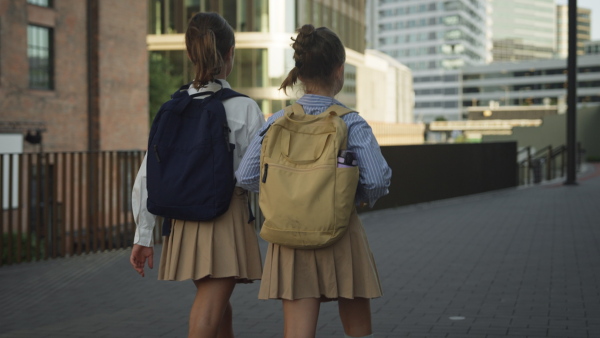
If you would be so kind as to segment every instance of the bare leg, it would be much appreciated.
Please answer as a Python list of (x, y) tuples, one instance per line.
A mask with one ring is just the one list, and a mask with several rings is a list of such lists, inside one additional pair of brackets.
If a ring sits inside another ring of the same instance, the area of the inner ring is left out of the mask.
[(371, 318), (370, 299), (364, 298), (346, 299), (348, 298), (339, 298), (338, 301), (339, 313), (346, 335), (353, 337), (362, 337), (372, 334)]
[[(226, 315), (230, 309), (229, 299), (232, 293), (236, 283), (235, 278), (223, 278), (219, 279), (205, 278), (194, 282), (197, 288), (196, 296), (190, 312), (189, 327), (188, 337), (201, 338), (229, 337), (227, 331), (231, 332), (232, 330), (226, 330), (222, 325), (223, 319), (227, 320)], [(225, 335), (220, 335), (221, 329)], [(231, 310), (228, 314), (231, 315)]]
[(232, 324), (232, 307), (230, 302), (228, 302), (225, 312), (221, 321), (221, 325), (220, 325), (218, 334), (218, 338), (234, 338), (234, 334)]
[(320, 299), (316, 298), (303, 298), (305, 299), (291, 300), (282, 300), (284, 316), (284, 338), (315, 338), (316, 330), (320, 307)]

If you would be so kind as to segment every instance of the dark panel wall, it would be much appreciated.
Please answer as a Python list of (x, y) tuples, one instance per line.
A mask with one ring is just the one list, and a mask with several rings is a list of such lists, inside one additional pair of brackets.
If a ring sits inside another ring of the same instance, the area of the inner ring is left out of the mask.
[(450, 144), (395, 146), (389, 146), (381, 148), (383, 154), (393, 171), (390, 193), (377, 202), (374, 209), (382, 209), (449, 198), (517, 186), (517, 168), (516, 164), (517, 148), (516, 142), (503, 142), (501, 143), (469, 144)]

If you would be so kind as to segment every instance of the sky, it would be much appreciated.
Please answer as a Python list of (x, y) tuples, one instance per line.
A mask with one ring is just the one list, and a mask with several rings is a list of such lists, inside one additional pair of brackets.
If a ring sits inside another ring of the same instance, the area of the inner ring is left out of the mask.
[[(577, 3), (578, 7), (590, 9), (592, 10), (591, 17), (592, 40), (600, 40), (600, 0), (578, 0)], [(568, 4), (568, 0), (556, 0), (556, 4), (564, 5)]]

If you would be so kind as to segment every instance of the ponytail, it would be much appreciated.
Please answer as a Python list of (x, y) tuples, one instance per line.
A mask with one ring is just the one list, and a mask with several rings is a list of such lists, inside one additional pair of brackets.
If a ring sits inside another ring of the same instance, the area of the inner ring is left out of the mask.
[(289, 75), (285, 78), (280, 87), (279, 90), (283, 89), (284, 92), (287, 96), (287, 89), (288, 87), (292, 87), (297, 83), (299, 75), (299, 71), (298, 67), (294, 67), (288, 74)]
[(233, 30), (226, 21), (222, 17), (215, 13), (196, 13), (190, 20), (185, 36), (186, 46), (189, 57), (194, 65), (195, 72), (193, 83), (193, 87), (197, 89), (206, 85), (210, 82), (214, 80), (216, 75), (220, 74), (224, 64), (224, 57), (234, 45), (234, 35)]

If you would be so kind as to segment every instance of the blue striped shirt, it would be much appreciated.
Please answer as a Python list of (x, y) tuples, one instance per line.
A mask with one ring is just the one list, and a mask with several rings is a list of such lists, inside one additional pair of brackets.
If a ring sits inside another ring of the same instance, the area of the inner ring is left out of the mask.
[[(348, 150), (355, 153), (358, 161), (360, 176), (356, 199), (357, 203), (366, 202), (372, 207), (377, 200), (388, 193), (391, 177), (391, 170), (381, 153), (379, 146), (368, 123), (357, 113), (351, 113), (341, 116), (348, 128), (348, 138), (347, 142)], [(260, 129), (251, 142), (244, 156), (236, 173), (238, 185), (251, 191), (258, 192), (260, 175), (260, 157), (262, 138), (261, 133), (269, 127), (274, 121), (283, 116), (285, 111), (281, 110), (269, 118), (266, 124)], [(322, 113), (332, 105), (340, 105), (346, 107), (334, 98), (310, 94), (306, 94), (295, 102), (302, 105), (306, 114), (315, 115)]]

